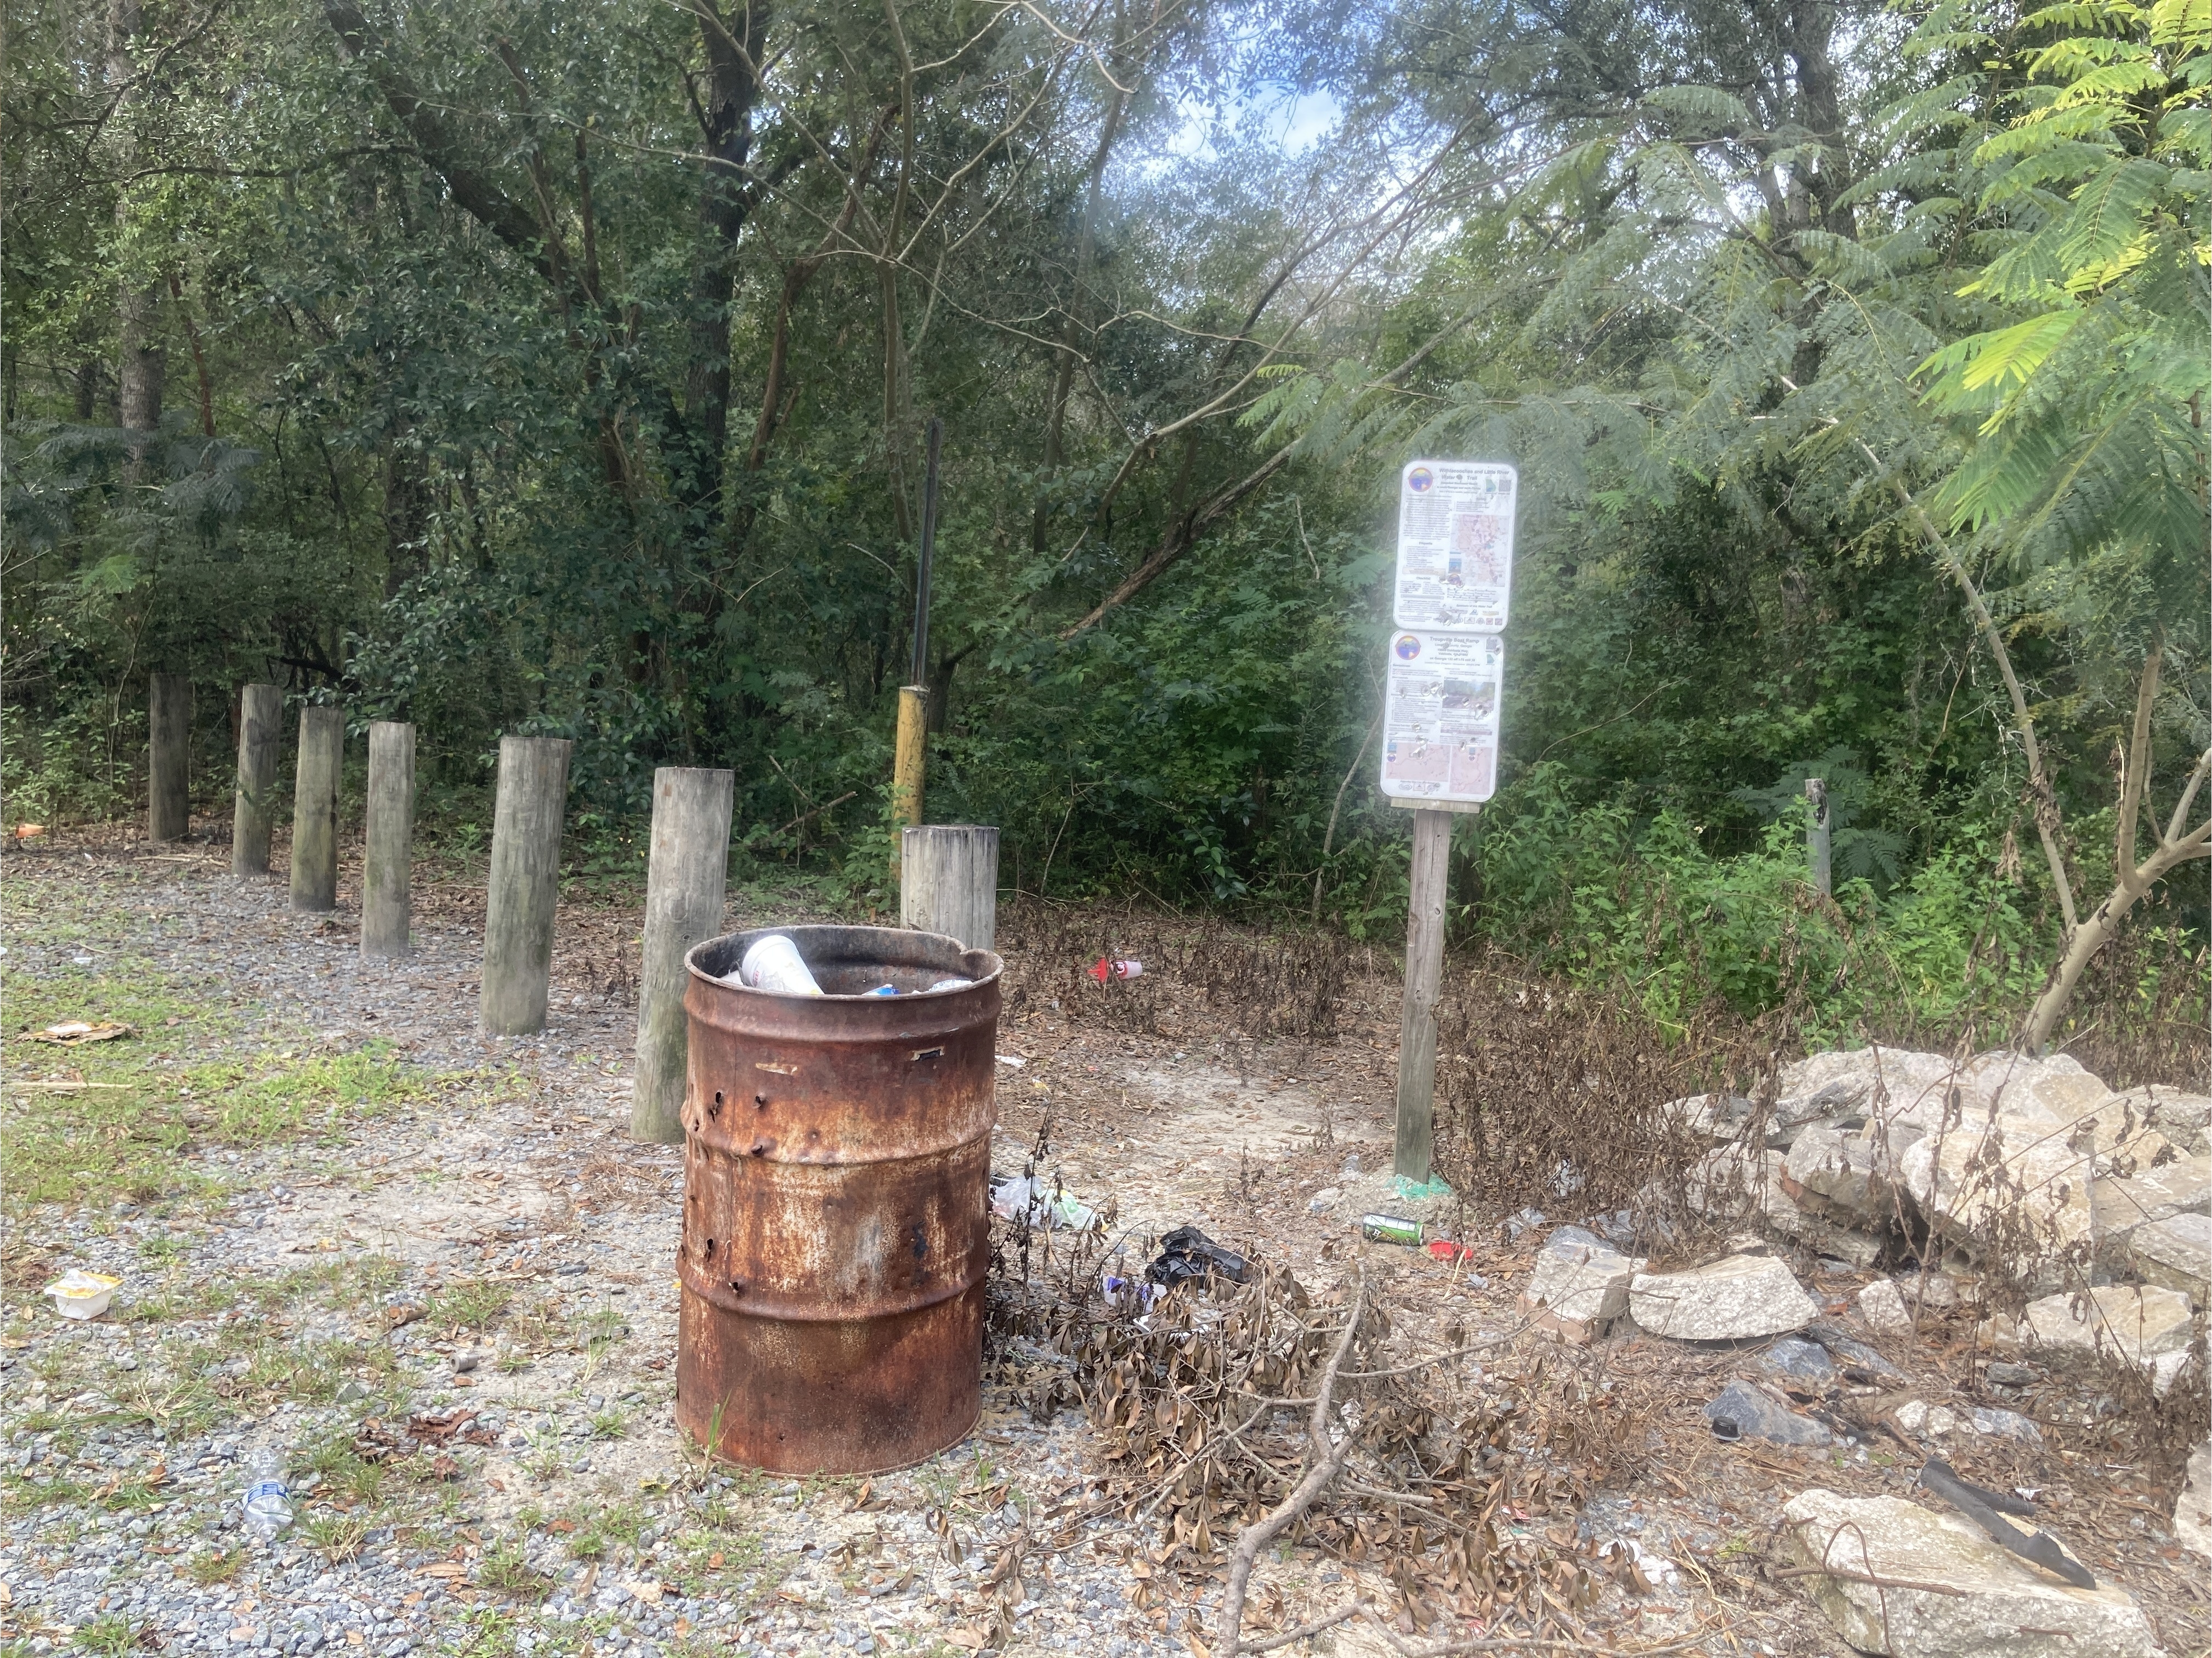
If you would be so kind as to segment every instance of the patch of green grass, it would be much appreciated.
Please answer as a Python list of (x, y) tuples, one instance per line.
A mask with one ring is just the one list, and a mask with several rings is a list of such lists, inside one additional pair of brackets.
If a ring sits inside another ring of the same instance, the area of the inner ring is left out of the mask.
[(434, 1090), (432, 1075), (393, 1057), (389, 1044), (376, 1042), (349, 1054), (163, 1064), (164, 1058), (184, 1058), (191, 1040), (211, 1033), (216, 1018), (161, 988), (157, 975), (149, 982), (101, 979), (75, 985), (46, 983), (7, 999), (0, 1023), (34, 1028), (64, 1017), (114, 1018), (135, 1024), (138, 1035), (80, 1048), (51, 1050), (52, 1064), (77, 1072), (87, 1086), (79, 1091), (9, 1092), (0, 1139), (0, 1179), (11, 1207), (64, 1201), (103, 1207), (120, 1199), (144, 1204), (163, 1197), (198, 1197), (216, 1190), (216, 1183), (183, 1161), (197, 1142), (247, 1148), (319, 1133), (335, 1142), (348, 1125), (425, 1097)]
[(313, 1515), (303, 1522), (299, 1533), (301, 1540), (333, 1565), (354, 1558), (360, 1553), (368, 1533), (373, 1527), (372, 1516), (366, 1513), (330, 1511)]
[(477, 1576), (482, 1586), (515, 1598), (536, 1601), (544, 1600), (553, 1589), (553, 1579), (527, 1564), (523, 1547), (514, 1540), (503, 1540), (484, 1551)]
[(439, 1650), (457, 1658), (511, 1658), (516, 1650), (515, 1638), (516, 1619), (514, 1613), (498, 1608), (474, 1608), (446, 1631)]
[(185, 1562), (185, 1573), (198, 1586), (209, 1587), (234, 1581), (240, 1575), (245, 1564), (244, 1550), (204, 1550), (191, 1555)]
[(79, 1627), (72, 1637), (72, 1644), (79, 1649), (96, 1655), (100, 1658), (123, 1658), (134, 1646), (135, 1637), (126, 1617), (119, 1613), (112, 1612), (102, 1615)]
[(429, 1318), (435, 1323), (479, 1330), (486, 1327), (507, 1309), (515, 1296), (514, 1284), (489, 1280), (472, 1280), (453, 1285), (440, 1292), (430, 1303)]
[(606, 1440), (619, 1439), (626, 1434), (627, 1417), (620, 1409), (609, 1408), (598, 1412), (591, 1419), (590, 1430), (592, 1438)]

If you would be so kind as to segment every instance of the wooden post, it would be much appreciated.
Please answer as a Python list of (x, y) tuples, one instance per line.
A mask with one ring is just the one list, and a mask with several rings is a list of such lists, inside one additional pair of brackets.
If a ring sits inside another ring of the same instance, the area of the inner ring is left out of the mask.
[(275, 819), (274, 804), (283, 694), (281, 686), (251, 683), (243, 688), (234, 803), (232, 874), (236, 877), (265, 877), (269, 871), (270, 846)]
[(188, 752), (191, 691), (187, 675), (158, 673), (149, 676), (149, 752), (148, 810), (148, 837), (155, 842), (183, 840), (189, 829), (188, 780)]
[[(900, 688), (895, 755), (893, 788), (893, 811), (896, 820), (902, 826), (918, 825), (922, 820), (926, 763), (927, 688), (918, 683)], [(895, 847), (893, 876), (898, 878), (901, 848)]]
[(301, 711), (291, 856), (291, 908), (302, 912), (327, 912), (337, 908), (337, 802), (343, 764), (345, 714), (342, 708), (326, 705), (305, 707)]
[(1450, 840), (1455, 811), (1416, 807), (1413, 816), (1411, 886), (1397, 1089), (1394, 1174), (1425, 1185), (1431, 1179), (1433, 1139), (1433, 1103), (1436, 1063), (1436, 1008), (1440, 995)]
[(481, 1025), (486, 1035), (526, 1035), (541, 1031), (546, 1021), (567, 774), (572, 745), (568, 740), (507, 736), (501, 738), (488, 886), (480, 1009)]
[(1824, 779), (1808, 778), (1803, 791), (1811, 805), (1811, 820), (1808, 829), (1808, 853), (1811, 884), (1822, 897), (1832, 896), (1830, 811)]
[(995, 947), (995, 901), (998, 881), (999, 831), (996, 827), (973, 825), (907, 826), (902, 834), (901, 922), (904, 927), (950, 935), (969, 950), (991, 950)]
[(361, 954), (365, 957), (401, 958), (409, 953), (411, 906), (411, 842), (415, 793), (415, 727), (410, 723), (376, 721), (369, 726), (362, 908)]
[(661, 768), (655, 774), (630, 1127), (633, 1140), (679, 1145), (684, 1137), (681, 1110), (687, 1086), (688, 1048), (685, 952), (722, 931), (733, 799), (733, 772), (720, 769)]

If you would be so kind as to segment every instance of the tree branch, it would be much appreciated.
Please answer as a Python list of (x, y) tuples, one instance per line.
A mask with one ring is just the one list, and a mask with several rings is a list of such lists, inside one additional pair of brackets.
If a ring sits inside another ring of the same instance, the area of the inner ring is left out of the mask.
[(1294, 1489), (1269, 1513), (1242, 1533), (1233, 1553), (1223, 1599), (1216, 1651), (1224, 1658), (1237, 1658), (1242, 1649), (1241, 1621), (1249, 1580), (1260, 1551), (1310, 1507), (1341, 1471), (1357, 1436), (1351, 1432), (1333, 1439), (1328, 1424), (1335, 1413), (1335, 1392), (1340, 1376), (1355, 1343), (1364, 1308), (1367, 1288), (1364, 1268), (1358, 1268), (1355, 1289), (1341, 1336), (1322, 1376), (1309, 1424), (1310, 1452), (1307, 1471)]

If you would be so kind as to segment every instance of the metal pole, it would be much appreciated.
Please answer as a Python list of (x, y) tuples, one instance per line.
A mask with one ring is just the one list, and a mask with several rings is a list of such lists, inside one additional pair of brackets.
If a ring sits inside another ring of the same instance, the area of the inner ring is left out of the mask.
[(1808, 835), (1808, 853), (1811, 884), (1822, 897), (1832, 896), (1830, 810), (1824, 780), (1808, 777), (1804, 783), (1804, 793), (1812, 807)]

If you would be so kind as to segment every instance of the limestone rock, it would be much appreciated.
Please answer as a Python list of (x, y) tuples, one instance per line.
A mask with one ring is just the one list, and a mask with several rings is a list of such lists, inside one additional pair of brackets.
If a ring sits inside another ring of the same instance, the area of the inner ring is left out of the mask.
[(1597, 1335), (1628, 1310), (1629, 1283), (1645, 1261), (1622, 1255), (1590, 1234), (1574, 1228), (1561, 1228), (1546, 1242), (1521, 1304), (1543, 1326), (1579, 1341)]
[(1894, 1342), (1910, 1339), (1915, 1331), (1912, 1311), (1895, 1282), (1882, 1278), (1863, 1287), (1857, 1297), (1861, 1311), (1869, 1327), (1879, 1339)]
[(1899, 1161), (1907, 1149), (1922, 1137), (1922, 1130), (1908, 1123), (1887, 1125), (1869, 1121), (1854, 1127), (1821, 1122), (1808, 1125), (1793, 1142), (1784, 1163), (1784, 1191), (1802, 1206), (1812, 1203), (1833, 1218), (1852, 1225), (1881, 1230), (1893, 1226), (1899, 1218)]
[(2080, 1294), (2057, 1294), (2030, 1303), (2017, 1327), (2003, 1318), (1990, 1321), (1988, 1330), (1996, 1345), (2011, 1347), (2052, 1364), (2092, 1361), (2100, 1350), (2116, 1358), (2147, 1367), (2162, 1357), (2185, 1354), (2191, 1334), (2191, 1303), (2186, 1294), (2166, 1288), (2111, 1284)]
[(1968, 1420), (1974, 1432), (1988, 1436), (2009, 1438), (2039, 1446), (2044, 1441), (2039, 1428), (2030, 1418), (2013, 1411), (1990, 1406), (1973, 1406), (1969, 1412)]
[(1923, 1439), (1948, 1436), (1961, 1427), (1961, 1419), (1956, 1412), (1947, 1406), (1929, 1404), (1921, 1400), (1909, 1400), (1897, 1407), (1894, 1413), (1897, 1422), (1907, 1432)]
[(1923, 1212), (1972, 1239), (1984, 1250), (2002, 1244), (2012, 1257), (2011, 1266), (2032, 1278), (2048, 1276), (2035, 1270), (2093, 1234), (2091, 1156), (2069, 1145), (2064, 1133), (2047, 1118), (1998, 1117), (1929, 1134), (1906, 1149), (1899, 1163), (1905, 1187)]
[(2185, 1292), (2200, 1303), (2212, 1302), (2212, 1216), (2193, 1212), (2147, 1224), (2134, 1230), (2126, 1240), (2129, 1266), (2144, 1283)]
[(2172, 1530), (2177, 1541), (2200, 1554), (2212, 1558), (2212, 1445), (2199, 1445), (2188, 1461), (2184, 1489), (2179, 1499)]
[(1756, 1361), (1759, 1367), (1800, 1384), (1802, 1389), (1825, 1389), (1837, 1382), (1837, 1370), (1827, 1352), (1816, 1343), (1787, 1336), (1773, 1343)]
[(1778, 1115), (1819, 1105), (1812, 1114), (1833, 1118), (1857, 1115), (1878, 1118), (1886, 1122), (1908, 1121), (1925, 1129), (1939, 1121), (1946, 1093), (1954, 1071), (1954, 1062), (1945, 1056), (1895, 1049), (1867, 1048), (1814, 1054), (1784, 1068), (1779, 1079)]
[(1730, 1382), (1704, 1410), (1717, 1437), (1730, 1441), (1743, 1437), (1755, 1437), (1778, 1443), (1826, 1447), (1834, 1437), (1823, 1425), (1795, 1412), (1749, 1383), (1740, 1380)]
[(2185, 1091), (2161, 1084), (2148, 1084), (2124, 1091), (2115, 1097), (2124, 1106), (2131, 1107), (2154, 1129), (2187, 1154), (2202, 1155), (2212, 1151), (2212, 1096)]
[(1684, 1272), (1635, 1274), (1630, 1286), (1630, 1312), (1644, 1331), (1677, 1339), (1704, 1340), (1740, 1339), (1796, 1332), (1819, 1315), (1819, 1308), (1799, 1284), (1785, 1261), (1772, 1257), (1732, 1255), (1709, 1265)]
[(2142, 1165), (2131, 1178), (2099, 1180), (2094, 1199), (2100, 1238), (2121, 1238), (2144, 1224), (2163, 1221), (2180, 1214), (2212, 1212), (2212, 1157), (2177, 1157), (2158, 1166)]
[(1845, 1641), (1863, 1652), (1905, 1658), (2160, 1658), (2154, 1630), (2131, 1595), (2112, 1584), (2091, 1591), (2059, 1582), (2002, 1548), (1964, 1519), (1929, 1511), (1900, 1497), (1850, 1498), (1819, 1487), (1796, 1497), (1783, 1510), (1785, 1545), (1802, 1564), (1846, 1575), (1808, 1576), (1814, 1599)]

